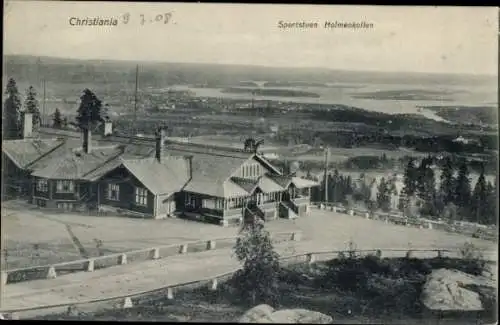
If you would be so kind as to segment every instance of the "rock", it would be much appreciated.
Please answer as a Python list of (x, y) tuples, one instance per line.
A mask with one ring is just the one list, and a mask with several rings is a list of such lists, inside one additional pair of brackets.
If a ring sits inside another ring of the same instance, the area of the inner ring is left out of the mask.
[(333, 322), (333, 318), (332, 317), (319, 312), (309, 310), (305, 309), (287, 309), (283, 310), (277, 311), (271, 314), (271, 319), (273, 323), (284, 323), (311, 324), (329, 324)]
[(473, 288), (486, 287), (495, 288), (495, 283), (490, 279), (479, 276), (474, 276), (457, 270), (439, 269), (434, 271), (428, 276), (422, 291), (421, 299), (423, 303), (429, 310), (438, 311), (482, 311), (484, 307), (481, 301), (481, 295)]
[(270, 306), (265, 304), (261, 304), (248, 310), (239, 320), (240, 323), (253, 323), (264, 322), (261, 320), (269, 320), (270, 323), (271, 321), (271, 314), (275, 311), (273, 310), (275, 309)]
[(261, 304), (247, 311), (239, 320), (240, 323), (290, 323), (309, 324), (307, 323), (316, 324), (328, 324), (333, 322), (333, 318), (327, 315), (318, 312), (305, 309), (287, 309), (276, 311), (269, 305)]

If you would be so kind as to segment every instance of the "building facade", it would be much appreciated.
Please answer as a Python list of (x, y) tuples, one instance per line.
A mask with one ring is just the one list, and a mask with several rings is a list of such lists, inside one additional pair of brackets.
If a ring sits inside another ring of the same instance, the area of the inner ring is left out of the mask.
[[(5, 165), (13, 166), (7, 172), (9, 188), (14, 188), (33, 203), (43, 207), (70, 210), (85, 210), (108, 211), (154, 218), (181, 217), (206, 221), (223, 225), (239, 223), (246, 218), (259, 217), (266, 220), (303, 217), (307, 214), (310, 201), (310, 188), (319, 184), (299, 177), (285, 175), (260, 154), (236, 149), (175, 142), (167, 140), (165, 130), (159, 129), (154, 139), (143, 139), (137, 142), (112, 136), (106, 127), (107, 135), (97, 135), (98, 141), (93, 140), (90, 130), (86, 131), (78, 138), (63, 137), (58, 139), (30, 138), (3, 141), (2, 156)], [(45, 150), (32, 149), (37, 146)]]

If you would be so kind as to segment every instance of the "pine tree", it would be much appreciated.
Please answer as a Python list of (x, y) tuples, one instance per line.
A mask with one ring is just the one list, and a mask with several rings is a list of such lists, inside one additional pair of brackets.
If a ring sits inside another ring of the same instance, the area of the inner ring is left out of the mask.
[(53, 127), (56, 128), (62, 128), (63, 121), (61, 112), (60, 111), (57, 107), (53, 115)]
[(414, 165), (414, 159), (410, 158), (405, 169), (403, 181), (403, 189), (401, 190), (400, 201), (398, 206), (401, 211), (405, 211), (410, 203), (411, 199), (415, 194), (417, 190), (417, 170)]
[(476, 183), (473, 191), (471, 203), (470, 210), (469, 220), (484, 224), (488, 223), (488, 198), (489, 194), (488, 191), (489, 189), (491, 194), (491, 188), (488, 188), (485, 177), (484, 173), (484, 169), (485, 168), (481, 167), (481, 171), (478, 179)]
[(498, 187), (498, 176), (497, 174), (495, 185), (491, 184), (491, 182), (487, 182), (487, 200), (485, 210), (485, 217), (484, 219), (486, 224), (493, 225), (497, 224), (498, 220), (497, 219), (497, 211), (498, 197), (497, 193)]
[(449, 203), (454, 201), (454, 189), (455, 183), (453, 165), (450, 157), (446, 157), (443, 165), (441, 169), (440, 182), (440, 186), (439, 195), (442, 201), (442, 203), (445, 207)]
[(335, 169), (334, 172), (332, 179), (332, 188), (331, 192), (332, 198), (332, 202), (337, 202), (342, 201), (342, 196), (341, 181), (341, 177), (337, 169)]
[(377, 202), (378, 208), (379, 208), (383, 211), (389, 211), (390, 209), (390, 197), (388, 184), (386, 183), (385, 178), (382, 178), (377, 188)]
[(270, 234), (264, 228), (263, 223), (258, 222), (249, 225), (243, 229), (243, 233), (237, 240), (234, 250), (236, 256), (240, 262), (243, 262), (243, 268), (234, 275), (232, 282), (236, 289), (239, 297), (244, 301), (249, 302), (253, 305), (260, 304), (269, 304), (275, 307), (279, 306), (279, 273), (280, 269), (279, 260), (279, 256), (274, 250)]
[(431, 167), (432, 163), (432, 157), (428, 156), (422, 160), (417, 170), (416, 185), (416, 193), (419, 200), (419, 204), (420, 208), (419, 211), (421, 215), (436, 215), (436, 200), (435, 177), (434, 172)]
[(10, 78), (7, 84), (5, 94), (8, 96), (4, 103), (4, 110), (2, 118), (3, 120), (2, 131), (2, 135), (3, 139), (16, 139), (20, 138), (21, 132), (21, 101), (18, 90), (17, 85), (14, 79)]
[(463, 161), (459, 168), (455, 186), (454, 195), (454, 203), (459, 207), (460, 215), (466, 215), (468, 210), (470, 206), (471, 192), (471, 188), (469, 176), (469, 171), (467, 166), (466, 161)]
[(77, 111), (76, 124), (80, 129), (84, 129), (90, 127), (103, 120), (101, 116), (102, 103), (91, 90), (85, 89), (80, 99), (81, 101)]
[(40, 113), (38, 100), (36, 98), (37, 93), (33, 86), (30, 86), (26, 91), (26, 98), (24, 103), (25, 111), (25, 112), (30, 113), (33, 115), (33, 128), (37, 130), (41, 123), (41, 115)]

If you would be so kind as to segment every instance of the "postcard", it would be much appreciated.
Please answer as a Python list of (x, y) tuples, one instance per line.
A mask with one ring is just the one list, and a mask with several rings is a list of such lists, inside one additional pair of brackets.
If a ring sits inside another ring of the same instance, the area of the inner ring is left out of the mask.
[(497, 322), (498, 256), (498, 7), (452, 7), (123, 2), (8, 1), (4, 4), (0, 314), (1, 319), (18, 319), (273, 323), (401, 323), (440, 322), (493, 324)]

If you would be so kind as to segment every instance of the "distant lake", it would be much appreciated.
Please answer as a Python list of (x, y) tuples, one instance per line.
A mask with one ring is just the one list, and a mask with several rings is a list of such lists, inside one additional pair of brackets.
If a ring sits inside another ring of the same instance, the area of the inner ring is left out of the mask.
[[(302, 86), (284, 87), (278, 87), (283, 90), (289, 90), (294, 96), (275, 96), (263, 95), (261, 91), (252, 96), (252, 91), (230, 92), (223, 92), (226, 87), (214, 88), (197, 87), (186, 85), (176, 85), (170, 88), (174, 90), (190, 90), (198, 97), (209, 97), (239, 99), (252, 100), (266, 100), (286, 102), (321, 104), (338, 104), (391, 114), (419, 114), (435, 120), (443, 121), (443, 119), (430, 110), (418, 108), (422, 106), (439, 106), (443, 105), (450, 106), (454, 105), (461, 106), (489, 106), (493, 103), (497, 103), (496, 89), (473, 85), (468, 86), (460, 85), (412, 85), (374, 84), (342, 83), (344, 84), (328, 84), (324, 87), (315, 86), (311, 87)], [(249, 90), (255, 88), (255, 83), (263, 89), (266, 81), (248, 81), (250, 87), (236, 86), (242, 89), (248, 88)], [(320, 97), (295, 96), (303, 92), (316, 94)], [(272, 87), (276, 88), (273, 83)]]

